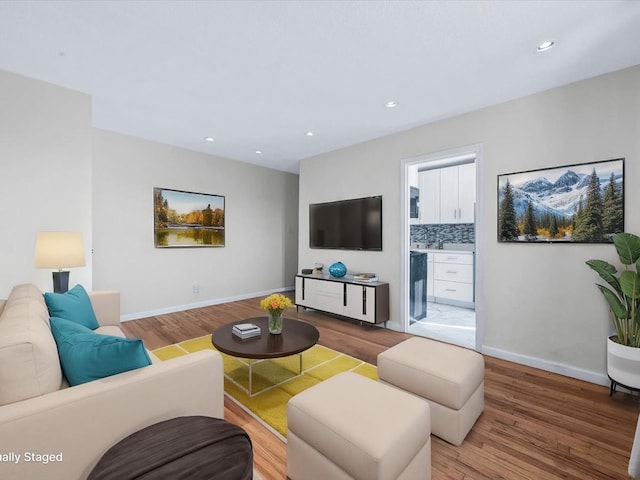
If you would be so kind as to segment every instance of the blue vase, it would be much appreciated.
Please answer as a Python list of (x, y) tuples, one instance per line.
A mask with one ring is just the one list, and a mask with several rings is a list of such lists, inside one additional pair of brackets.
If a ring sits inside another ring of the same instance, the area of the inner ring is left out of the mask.
[(347, 269), (346, 267), (342, 262), (338, 261), (329, 266), (329, 271), (330, 275), (337, 278), (343, 277), (347, 273)]

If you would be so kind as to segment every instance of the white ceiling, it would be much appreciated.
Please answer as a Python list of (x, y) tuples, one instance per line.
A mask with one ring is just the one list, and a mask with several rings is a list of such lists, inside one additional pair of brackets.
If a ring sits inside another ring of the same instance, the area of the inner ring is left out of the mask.
[[(266, 1), (55, 1), (0, 0), (0, 68), (92, 94), (94, 127), (296, 173), (299, 160), (451, 116), (640, 63), (640, 1)], [(537, 44), (547, 39), (556, 40), (556, 47), (545, 53), (536, 53)], [(400, 103), (393, 110), (383, 107), (391, 99)], [(215, 142), (204, 142), (205, 136), (215, 137)]]

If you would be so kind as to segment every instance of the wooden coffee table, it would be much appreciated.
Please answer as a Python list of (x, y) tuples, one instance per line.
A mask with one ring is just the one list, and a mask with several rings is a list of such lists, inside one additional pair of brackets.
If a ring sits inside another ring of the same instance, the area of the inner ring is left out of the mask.
[[(299, 355), (299, 371), (298, 376), (302, 374), (302, 357), (301, 353), (315, 345), (319, 338), (319, 332), (313, 325), (297, 320), (284, 318), (282, 333), (277, 335), (270, 334), (268, 330), (268, 317), (253, 317), (225, 325), (213, 332), (212, 337), (212, 343), (217, 350), (240, 359), (263, 360)], [(260, 336), (244, 339), (239, 338), (232, 333), (233, 326), (242, 323), (252, 323), (260, 327), (262, 332)], [(256, 363), (249, 360), (246, 364), (249, 369), (249, 386), (248, 390), (227, 377), (250, 396), (256, 395), (252, 389), (252, 367)]]

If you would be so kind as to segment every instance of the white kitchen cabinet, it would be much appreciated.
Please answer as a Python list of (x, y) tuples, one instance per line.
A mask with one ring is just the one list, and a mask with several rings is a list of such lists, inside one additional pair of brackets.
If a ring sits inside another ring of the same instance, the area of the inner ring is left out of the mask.
[(473, 264), (444, 263), (438, 262), (434, 264), (434, 277), (442, 280), (469, 283), (473, 280)]
[(467, 304), (473, 303), (471, 299), (473, 298), (473, 285), (464, 283), (444, 281), (437, 280), (434, 287), (434, 292), (436, 299), (442, 303), (447, 303), (460, 302), (459, 305), (472, 306)]
[(442, 168), (440, 172), (441, 189), (440, 218), (438, 223), (457, 223), (458, 203), (458, 192), (459, 188), (458, 181), (458, 166)]
[(471, 163), (440, 169), (440, 223), (474, 223), (475, 219), (475, 164)]
[(311, 275), (297, 275), (295, 282), (296, 287), (295, 298), (295, 305), (339, 315), (353, 319), (370, 323), (379, 323), (389, 320), (389, 291), (388, 284), (383, 282), (377, 282), (370, 284), (365, 284), (352, 281), (346, 278), (337, 279), (332, 277), (323, 277)]
[(471, 163), (458, 166), (458, 188), (459, 212), (458, 223), (475, 223), (476, 182), (476, 174), (475, 163)]
[(471, 252), (438, 252), (433, 254), (433, 294), (437, 302), (450, 303), (461, 306), (473, 307), (474, 303), (474, 254)]
[(419, 219), (421, 224), (435, 224), (440, 223), (441, 193), (440, 169), (436, 169), (419, 172), (420, 204)]

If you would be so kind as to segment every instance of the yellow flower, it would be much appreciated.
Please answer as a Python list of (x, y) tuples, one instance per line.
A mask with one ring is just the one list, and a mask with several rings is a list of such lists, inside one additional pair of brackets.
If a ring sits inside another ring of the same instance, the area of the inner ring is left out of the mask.
[(290, 299), (284, 295), (280, 294), (272, 294), (265, 298), (260, 301), (260, 307), (270, 312), (278, 310), (284, 310), (285, 308), (292, 307), (292, 303)]

